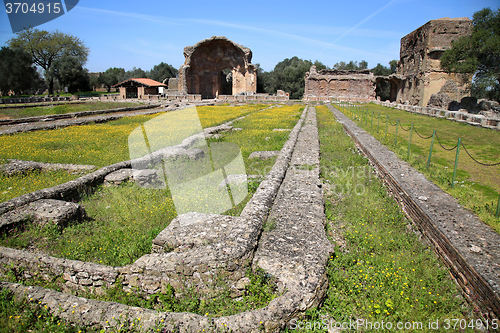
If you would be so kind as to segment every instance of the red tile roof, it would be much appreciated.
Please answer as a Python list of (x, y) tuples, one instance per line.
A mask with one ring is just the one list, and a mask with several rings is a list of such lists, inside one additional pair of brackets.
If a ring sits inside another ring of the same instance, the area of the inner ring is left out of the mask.
[(164, 84), (148, 78), (131, 78), (127, 80), (126, 80), (115, 85), (112, 87), (118, 87), (125, 83), (130, 81), (134, 81), (148, 87), (166, 87), (168, 86)]

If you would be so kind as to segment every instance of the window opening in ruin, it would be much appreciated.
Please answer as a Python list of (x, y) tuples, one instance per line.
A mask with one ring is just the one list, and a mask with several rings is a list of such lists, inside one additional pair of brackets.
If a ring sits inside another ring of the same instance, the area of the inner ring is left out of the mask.
[(375, 93), (376, 92), (376, 97), (380, 97), (380, 100), (383, 101), (390, 100), (391, 96), (391, 83), (387, 80), (377, 80)]
[(220, 71), (220, 81), (219, 79), (220, 85), (219, 94), (222, 95), (232, 95), (232, 84), (233, 84), (232, 80), (233, 76), (232, 69), (228, 68), (227, 68)]

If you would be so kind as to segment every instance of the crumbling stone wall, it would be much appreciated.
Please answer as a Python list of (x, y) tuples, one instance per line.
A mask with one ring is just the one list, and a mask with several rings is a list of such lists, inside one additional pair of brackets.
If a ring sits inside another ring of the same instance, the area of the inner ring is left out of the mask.
[(211, 38), (203, 40), (192, 46), (185, 47), (184, 51), (185, 61), (179, 70), (179, 91), (183, 94), (201, 94), (202, 98), (213, 98), (223, 93), (223, 87), (227, 82), (223, 81), (222, 71), (230, 68), (232, 75), (231, 95), (246, 94), (256, 94), (257, 80), (257, 74), (254, 66), (251, 62), (252, 54), (251, 50), (233, 42), (225, 37), (212, 36)]
[(469, 77), (459, 74), (448, 74), (441, 67), (440, 59), (445, 50), (450, 48), (452, 42), (460, 37), (471, 33), (472, 23), (468, 18), (443, 18), (436, 20), (432, 20), (405, 36), (401, 39), (400, 56), (397, 72), (399, 81), (396, 101), (400, 103), (407, 101), (412, 105), (426, 106), (432, 94), (444, 89), (451, 99), (460, 101), (462, 97), (467, 96), (466, 87)]
[(322, 70), (318, 72), (314, 64), (305, 77), (305, 85), (304, 100), (308, 101), (313, 100), (321, 100), (333, 98), (339, 100), (353, 100), (367, 102), (375, 100), (375, 76), (368, 70)]

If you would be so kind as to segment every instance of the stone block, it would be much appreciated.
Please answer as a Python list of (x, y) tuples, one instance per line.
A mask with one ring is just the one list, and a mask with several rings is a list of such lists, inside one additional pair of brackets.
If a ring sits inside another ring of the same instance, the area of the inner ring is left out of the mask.
[(133, 170), (131, 169), (121, 169), (113, 172), (109, 174), (105, 177), (104, 183), (107, 184), (120, 185), (121, 183), (129, 181), (133, 176)]
[(79, 279), (79, 283), (78, 284), (82, 286), (89, 286), (93, 285), (93, 283), (92, 279)]
[(66, 227), (70, 221), (81, 221), (86, 215), (83, 207), (76, 203), (69, 202), (51, 199), (42, 199), (30, 203), (0, 216), (0, 228), (9, 228), (19, 223), (30, 221), (44, 225), (50, 222), (56, 224), (61, 227)]

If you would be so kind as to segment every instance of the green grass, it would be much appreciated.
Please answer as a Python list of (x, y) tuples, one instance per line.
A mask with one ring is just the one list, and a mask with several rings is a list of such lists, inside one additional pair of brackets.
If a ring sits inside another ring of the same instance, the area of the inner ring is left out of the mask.
[(0, 244), (5, 247), (30, 248), (58, 257), (77, 260), (94, 262), (107, 265), (122, 266), (131, 263), (143, 255), (151, 252), (152, 241), (160, 231), (164, 229), (176, 215), (174, 206), (168, 190), (153, 190), (141, 188), (133, 183), (127, 183), (117, 188), (109, 187), (105, 188), (101, 187), (92, 195), (81, 202), (90, 219), (78, 224), (73, 224), (61, 231), (55, 225), (42, 227), (35, 224), (28, 224), (24, 227), (0, 236)]
[[(71, 224), (62, 231), (53, 225), (42, 227), (30, 224), (1, 236), (0, 241), (1, 246), (38, 250), (53, 256), (117, 266), (129, 264), (141, 256), (151, 251), (152, 240), (177, 215), (168, 189), (156, 190), (140, 188), (132, 183), (126, 183), (116, 187), (100, 187), (81, 202), (85, 209), (89, 218), (79, 224)], [(147, 298), (136, 292), (125, 292), (120, 288), (113, 288), (106, 290), (106, 294), (101, 296), (86, 294), (79, 295), (164, 311), (188, 311), (215, 317), (232, 314), (265, 306), (271, 300), (277, 296), (276, 280), (261, 270), (246, 272), (250, 282), (241, 298), (233, 299), (222, 275), (218, 284), (218, 293), (211, 295), (203, 294), (192, 288), (176, 291), (172, 289), (165, 294), (157, 294)], [(260, 111), (263, 106), (247, 106), (234, 109), (219, 109), (218, 118), (208, 112), (215, 109), (202, 110), (201, 122), (207, 127), (247, 114), (253, 114), (233, 125), (244, 130), (224, 134), (221, 138), (208, 142), (226, 142), (239, 144), (249, 174), (265, 175), (271, 168), (276, 158), (262, 161), (251, 161), (247, 158), (251, 152), (258, 150), (280, 150), (288, 138), (290, 132), (275, 132), (274, 128), (293, 128), (303, 110), (303, 106), (287, 107)], [(240, 204), (225, 213), (238, 216), (259, 185), (260, 180), (250, 180), (248, 186), (248, 195)], [(18, 272), (10, 279), (15, 282), (47, 286), (47, 282), (41, 281), (26, 280), (23, 274), (12, 267), (11, 272)], [(57, 288), (58, 283), (57, 278), (48, 285)], [(20, 311), (25, 311), (27, 305), (19, 304)], [(182, 293), (183, 297), (176, 297), (174, 293)], [(59, 140), (55, 140), (56, 144), (65, 145)], [(207, 112), (207, 117), (203, 116), (203, 112)], [(126, 121), (121, 126), (128, 125)], [(134, 122), (132, 128), (138, 125)]]
[[(115, 266), (122, 266), (133, 262), (146, 253), (150, 253), (152, 241), (160, 231), (164, 229), (177, 214), (169, 189), (159, 190), (142, 188), (133, 183), (127, 183), (117, 187), (99, 187), (96, 192), (80, 201), (90, 219), (78, 224), (73, 224), (60, 231), (56, 226), (42, 227), (35, 224), (27, 224), (0, 236), (0, 245), (5, 247), (26, 248), (34, 249), (54, 256)], [(256, 162), (247, 159), (253, 150), (280, 150), (288, 138), (288, 132), (272, 132), (273, 128), (293, 127), (303, 107), (295, 107), (281, 110), (280, 117), (271, 109), (255, 113), (238, 122), (237, 126), (244, 130), (226, 134), (217, 140), (208, 141), (228, 142), (237, 144), (242, 150), (242, 154), (249, 174), (265, 175), (275, 159)], [(239, 215), (260, 184), (260, 180), (249, 180), (248, 185), (248, 194), (244, 200), (224, 213), (228, 215)], [(10, 181), (11, 192), (15, 189), (14, 182), (19, 181), (34, 182), (45, 174), (30, 173), (26, 176), (5, 177)], [(237, 108), (236, 113), (218, 114), (223, 120), (238, 115), (242, 112)], [(213, 124), (213, 117), (209, 117), (208, 124)], [(256, 123), (264, 129), (255, 130)], [(58, 171), (59, 176), (64, 176), (66, 172)], [(47, 175), (48, 179), (55, 175)]]
[[(379, 322), (422, 322), (426, 325), (429, 320), (439, 320), (442, 324), (445, 319), (457, 318), (470, 320), (474, 318), (471, 309), (460, 295), (454, 282), (450, 279), (448, 270), (440, 263), (432, 250), (419, 241), (419, 236), (413, 232), (411, 224), (378, 178), (374, 174), (366, 158), (358, 153), (351, 139), (344, 133), (343, 126), (335, 120), (332, 114), (325, 106), (317, 107), (321, 149), (321, 176), (327, 190), (325, 211), (328, 221), (327, 233), (336, 246), (335, 253), (327, 263), (329, 286), (326, 299), (321, 307), (309, 310), (304, 321), (300, 322), (302, 328), (308, 323), (323, 320), (341, 322), (360, 319)], [(424, 326), (423, 332), (432, 332)], [(321, 332), (326, 330), (317, 329), (310, 331)], [(376, 331), (362, 328), (365, 332)]]
[(28, 300), (20, 300), (15, 298), (13, 294), (6, 289), (0, 290), (0, 333), (25, 332), (55, 333), (64, 332), (68, 333), (85, 332), (99, 332), (99, 330), (79, 326), (60, 319), (50, 314), (48, 309), (32, 302)]
[(7, 177), (0, 172), (0, 202), (3, 202), (27, 193), (40, 189), (47, 188), (70, 181), (79, 177), (82, 174), (71, 174), (65, 171), (32, 171), (25, 174), (18, 174)]
[[(444, 119), (435, 118), (377, 105), (368, 104), (368, 118), (364, 106), (350, 107), (337, 107), (347, 116), (397, 154), (401, 159), (406, 160), (414, 167), (446, 192), (458, 199), (459, 203), (476, 214), (484, 222), (492, 227), (495, 231), (500, 232), (500, 220), (495, 216), (500, 193), (500, 166), (483, 166), (473, 161), (460, 146), (460, 152), (455, 185), (452, 189), (452, 176), (456, 154), (456, 150), (449, 151), (442, 149), (436, 138), (434, 142), (430, 167), (427, 170), (427, 161), (431, 143), (431, 139), (422, 139), (416, 134), (415, 129), (423, 138), (432, 136), (434, 128), (440, 141), (447, 149), (455, 146), (460, 138), (471, 155), (480, 162), (490, 164), (500, 162), (500, 132), (459, 123)], [(396, 123), (398, 118), (403, 127), (408, 130), (414, 124), (411, 142), (410, 157), (408, 160), (408, 151), (409, 131), (404, 131), (399, 126), (397, 140), (395, 145)], [(390, 124), (386, 135), (386, 116), (389, 116)], [(381, 115), (380, 123), (377, 118), (380, 111)], [(372, 123), (372, 109), (375, 116)]]
[(76, 112), (87, 111), (106, 110), (118, 108), (133, 107), (141, 106), (137, 103), (123, 102), (86, 102), (84, 103), (70, 103), (45, 106), (38, 106), (22, 108), (10, 108), (6, 107), (0, 108), (0, 118), (9, 119), (21, 118), (39, 116), (63, 114)]
[[(94, 165), (99, 168), (108, 165), (130, 159), (128, 144), (128, 138), (132, 131), (145, 122), (158, 116), (158, 113), (153, 115), (128, 117), (105, 123), (68, 127), (55, 130), (31, 132), (0, 136), (0, 161), (11, 158), (37, 162)], [(0, 173), (0, 202), (6, 201), (18, 196), (65, 182), (77, 177), (62, 172), (50, 173), (33, 172), (25, 175), (8, 177)], [(267, 105), (246, 105), (232, 108), (226, 107), (201, 107), (197, 109), (201, 124), (203, 128), (214, 126), (267, 107)]]

